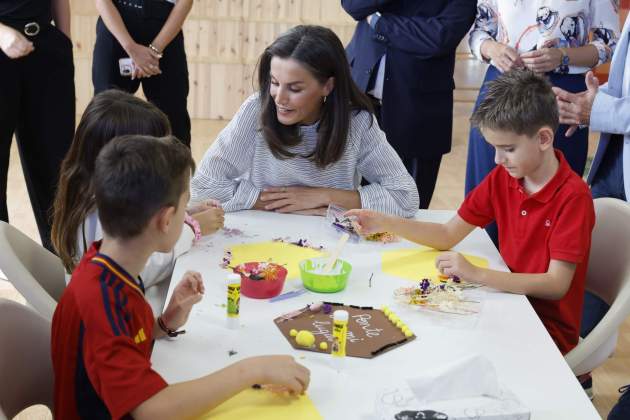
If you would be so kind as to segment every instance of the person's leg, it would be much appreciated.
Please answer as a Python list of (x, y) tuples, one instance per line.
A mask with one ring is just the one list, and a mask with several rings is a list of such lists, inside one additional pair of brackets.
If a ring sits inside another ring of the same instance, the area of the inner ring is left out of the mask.
[(50, 230), (52, 206), (58, 181), (60, 166), (73, 139), (75, 123), (75, 99), (73, 58), (71, 41), (57, 29), (51, 26), (40, 34), (36, 42), (36, 49), (24, 67), (23, 99), (16, 133), (25, 179), (43, 246), (51, 250)]
[(418, 190), (420, 198), (420, 209), (428, 209), (433, 195), (441, 163), (442, 156), (431, 159), (413, 158), (415, 169), (414, 177)]
[[(568, 163), (574, 171), (581, 177), (583, 176), (587, 158), (588, 148), (588, 141), (589, 129), (583, 129), (578, 130), (570, 137), (564, 136), (569, 126), (561, 124), (555, 134), (554, 141), (554, 147), (562, 152)], [(574, 93), (585, 91), (586, 87), (583, 75), (573, 74), (568, 74), (564, 75), (558, 74), (551, 74), (550, 79), (552, 84), (565, 90)]]
[(613, 407), (608, 416), (606, 420), (626, 420), (630, 419), (630, 385), (626, 385), (618, 389), (621, 395), (617, 403)]
[[(471, 127), (469, 135), (468, 153), (466, 167), (465, 192), (467, 194), (475, 188), (492, 170), (496, 166), (494, 158), (495, 154), (494, 148), (486, 142), (479, 129), (475, 127)], [(490, 66), (485, 76), (484, 83), (481, 88), (474, 109), (477, 108), (485, 97), (486, 91), (486, 83), (495, 79), (501, 74), (494, 66)], [(497, 224), (493, 222), (485, 228), (487, 233), (497, 248), (499, 248), (498, 233)]]
[[(622, 155), (623, 149), (623, 138), (620, 136), (613, 136), (610, 141), (598, 170), (592, 182), (591, 188), (591, 192), (594, 199), (605, 197), (610, 197), (620, 199), (625, 201)], [(595, 295), (587, 291), (585, 295), (581, 325), (580, 334), (583, 338), (590, 333), (604, 316), (609, 308), (608, 304)]]
[(16, 126), (21, 97), (19, 88), (20, 84), (20, 70), (19, 72), (20, 63), (9, 58), (0, 50), (0, 220), (8, 222), (7, 193), (7, 180), (11, 145), (13, 136)]
[(107, 89), (119, 89), (131, 93), (135, 93), (139, 86), (140, 80), (131, 80), (131, 76), (120, 76), (119, 59), (128, 57), (127, 54), (114, 37), (105, 26), (101, 18), (98, 18), (96, 30), (97, 35), (93, 54), (92, 73), (92, 78), (95, 95)]
[(191, 123), (187, 107), (187, 99), (189, 91), (189, 76), (182, 32), (180, 32), (164, 51), (164, 55), (160, 62), (161, 75), (143, 79), (142, 83), (144, 92), (148, 100), (153, 103), (167, 115), (171, 124), (173, 134), (184, 144), (190, 147), (191, 135)]

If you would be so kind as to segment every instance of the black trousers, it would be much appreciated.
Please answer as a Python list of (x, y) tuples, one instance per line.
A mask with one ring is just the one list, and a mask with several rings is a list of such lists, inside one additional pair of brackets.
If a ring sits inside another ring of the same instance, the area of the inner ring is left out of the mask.
[[(162, 74), (147, 78), (131, 80), (131, 77), (120, 76), (119, 59), (129, 57), (99, 17), (97, 24), (96, 33), (97, 34), (93, 57), (92, 76), (95, 94), (114, 87), (134, 94), (141, 84), (146, 98), (166, 114), (170, 121), (173, 133), (180, 141), (190, 147), (191, 135), (191, 123), (187, 108), (187, 99), (189, 91), (188, 72), (183, 33), (181, 31), (166, 48), (160, 63)], [(130, 0), (125, 2), (127, 6), (114, 1), (129, 32), (135, 42), (146, 46), (153, 41), (164, 24), (172, 8), (172, 4), (165, 1), (147, 0), (142, 2)], [(134, 7), (135, 3), (143, 7)]]
[[(428, 209), (434, 192), (438, 174), (441, 163), (442, 156), (425, 158), (416, 156), (400, 156), (407, 170), (414, 179), (419, 193), (420, 202), (419, 209)], [(376, 118), (382, 128), (381, 119), (381, 107), (379, 102), (372, 97)]]
[[(41, 24), (40, 34), (29, 38), (34, 44), (35, 50), (27, 56), (12, 60), (0, 50), (0, 219), (8, 222), (7, 197), (6, 192), (10, 150), (12, 139), (15, 134), (28, 191), (35, 218), (43, 245), (52, 250), (50, 238), (51, 211), (59, 175), (60, 165), (72, 142), (75, 125), (75, 94), (72, 43), (63, 33), (50, 24)], [(24, 26), (12, 24), (16, 29)]]

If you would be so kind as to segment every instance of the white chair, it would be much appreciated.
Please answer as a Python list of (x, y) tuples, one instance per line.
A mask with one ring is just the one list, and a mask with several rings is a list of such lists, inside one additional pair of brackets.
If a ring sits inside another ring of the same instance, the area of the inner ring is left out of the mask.
[(18, 291), (23, 295), (27, 302), (46, 318), (51, 320), (57, 303), (65, 287), (65, 271), (60, 259), (55, 255), (29, 238), (14, 227), (4, 222), (0, 222), (0, 268)]
[(608, 312), (590, 333), (572, 350), (564, 356), (566, 361), (576, 376), (588, 373), (605, 362), (615, 350), (619, 327), (630, 314), (630, 205), (623, 201), (610, 198), (595, 199), (596, 222), (593, 233), (586, 283), (586, 289), (610, 305)]
[(10, 300), (0, 299), (0, 335), (2, 342), (0, 349), (0, 420), (11, 419), (24, 409), (36, 404), (43, 404), (52, 409), (54, 400), (53, 393), (53, 384), (54, 376), (50, 352), (51, 323), (33, 309)]

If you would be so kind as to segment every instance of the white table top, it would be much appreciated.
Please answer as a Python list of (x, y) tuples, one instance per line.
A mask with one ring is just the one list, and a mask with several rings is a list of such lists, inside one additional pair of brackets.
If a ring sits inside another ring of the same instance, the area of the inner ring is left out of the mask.
[[(418, 337), (412, 342), (372, 359), (346, 358), (342, 373), (333, 368), (329, 355), (293, 349), (272, 321), (276, 317), (312, 302), (324, 300), (376, 307), (393, 304), (392, 290), (411, 282), (383, 274), (380, 269), (379, 251), (417, 246), (406, 241), (384, 245), (365, 242), (347, 244), (340, 256), (354, 266), (346, 290), (335, 294), (310, 293), (274, 303), (241, 297), (241, 329), (231, 331), (225, 327), (225, 271), (219, 266), (226, 247), (239, 243), (267, 241), (277, 237), (306, 238), (312, 243), (331, 249), (339, 237), (326, 223), (324, 218), (251, 211), (226, 214), (225, 227), (242, 229), (246, 236), (227, 237), (223, 232), (210, 236), (177, 261), (172, 279), (180, 279), (186, 270), (196, 270), (202, 274), (206, 288), (204, 299), (194, 307), (186, 327), (187, 333), (175, 341), (157, 340), (151, 359), (155, 369), (170, 383), (188, 380), (204, 375), (245, 357), (268, 354), (290, 354), (311, 370), (311, 383), (308, 393), (324, 419), (368, 419), (373, 411), (377, 393), (388, 380), (398, 380), (420, 376), (425, 369), (476, 353), (484, 355), (495, 364), (499, 381), (517, 395), (523, 404), (531, 410), (533, 420), (592, 419), (600, 418), (525, 297), (488, 290), (480, 313), (471, 324), (447, 325), (434, 314), (396, 306), (396, 311)], [(484, 230), (475, 229), (455, 250), (487, 258), (490, 268), (508, 270)], [(417, 219), (444, 223), (453, 215), (454, 211), (419, 211)], [(291, 290), (300, 284), (300, 279), (286, 282), (284, 291)], [(368, 286), (368, 277), (373, 272), (372, 288)], [(230, 350), (237, 351), (236, 355), (228, 356)], [(171, 283), (170, 295), (177, 281)]]

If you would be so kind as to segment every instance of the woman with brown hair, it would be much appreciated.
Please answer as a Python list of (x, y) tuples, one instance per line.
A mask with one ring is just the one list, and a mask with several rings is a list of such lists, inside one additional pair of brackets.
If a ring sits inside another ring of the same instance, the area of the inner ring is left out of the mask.
[[(322, 214), (330, 203), (334, 203), (347, 208), (369, 208), (408, 217), (414, 216), (418, 208), (419, 200), (415, 183), (380, 129), (373, 115), (370, 101), (353, 82), (343, 46), (337, 36), (329, 29), (318, 26), (297, 26), (278, 37), (261, 55), (258, 67), (259, 92), (249, 97), (206, 153), (191, 183), (192, 201), (213, 198), (220, 201), (226, 211), (255, 209), (287, 213)], [(361, 177), (371, 184), (361, 187)]]

